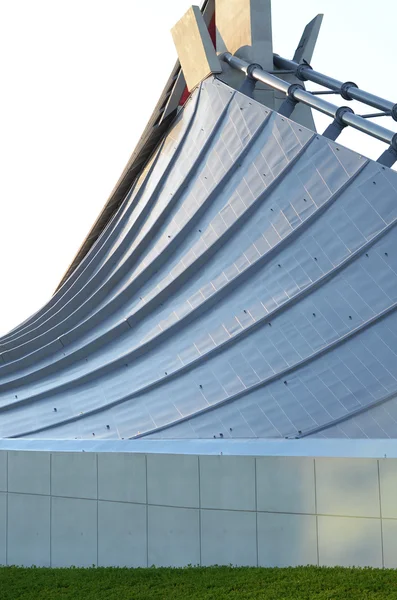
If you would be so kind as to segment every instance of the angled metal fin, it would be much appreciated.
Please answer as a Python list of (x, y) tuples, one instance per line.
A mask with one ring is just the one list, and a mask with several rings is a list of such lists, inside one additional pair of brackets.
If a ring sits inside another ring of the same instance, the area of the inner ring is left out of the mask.
[(323, 18), (323, 14), (318, 14), (315, 18), (306, 25), (299, 43), (297, 47), (294, 55), (293, 60), (299, 63), (306, 61), (310, 63), (314, 50)]

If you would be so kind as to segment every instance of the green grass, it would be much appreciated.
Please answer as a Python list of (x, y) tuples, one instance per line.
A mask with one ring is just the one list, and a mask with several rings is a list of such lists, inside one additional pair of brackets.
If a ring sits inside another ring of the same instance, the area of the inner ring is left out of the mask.
[(339, 600), (397, 599), (397, 571), (391, 570), (301, 567), (285, 569), (239, 568), (220, 567), (175, 569), (73, 569), (28, 569), (13, 567), (2, 567), (0, 571), (0, 600), (50, 600), (54, 599), (93, 600), (158, 600), (162, 599), (183, 600), (197, 599), (214, 600), (234, 599), (295, 600)]

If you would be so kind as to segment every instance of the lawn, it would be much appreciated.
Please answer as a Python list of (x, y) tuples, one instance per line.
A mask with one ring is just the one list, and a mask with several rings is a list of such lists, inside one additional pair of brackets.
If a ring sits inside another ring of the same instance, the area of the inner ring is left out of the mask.
[(200, 599), (210, 600), (239, 599), (290, 600), (338, 600), (397, 599), (397, 570), (327, 568), (305, 567), (278, 569), (213, 567), (209, 568), (165, 569), (114, 569), (110, 568), (84, 569), (28, 569), (13, 567), (2, 567), (0, 571), (0, 600), (50, 600), (54, 599), (93, 600), (152, 600), (169, 599), (176, 600)]

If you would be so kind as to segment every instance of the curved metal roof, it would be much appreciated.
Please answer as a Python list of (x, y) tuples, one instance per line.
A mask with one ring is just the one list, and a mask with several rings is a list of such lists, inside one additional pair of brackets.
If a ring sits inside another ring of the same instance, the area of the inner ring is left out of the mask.
[[(58, 285), (56, 291), (57, 292), (71, 275), (102, 233), (125, 199), (130, 189), (141, 174), (155, 149), (164, 137), (177, 113), (178, 107), (183, 104), (189, 93), (187, 89), (185, 79), (178, 59), (177, 60), (148, 122), (127, 164), (104, 206)], [(202, 4), (201, 9), (205, 23), (209, 26), (214, 17), (215, 9), (215, 0), (204, 0)]]
[(177, 438), (266, 438), (314, 436), (337, 437), (397, 437), (397, 258), (396, 245), (397, 201), (397, 173), (289, 120), (211, 77), (194, 93), (123, 204), (69, 279), (42, 310), (0, 340), (0, 437), (16, 437), (68, 439), (150, 437)]

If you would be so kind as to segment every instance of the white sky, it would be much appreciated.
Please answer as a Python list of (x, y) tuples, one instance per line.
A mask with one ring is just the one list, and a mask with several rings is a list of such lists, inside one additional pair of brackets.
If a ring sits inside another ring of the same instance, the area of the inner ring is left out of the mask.
[[(49, 299), (112, 190), (145, 126), (176, 59), (176, 55), (169, 30), (191, 4), (188, 0), (152, 0), (145, 2), (134, 0), (0, 0), (0, 80), (0, 334), (4, 333), (34, 312)], [(397, 102), (397, 80), (395, 66), (395, 26), (397, 14), (397, 0), (273, 0), (273, 27), (274, 51), (286, 57), (292, 56), (305, 24), (321, 11), (325, 16), (312, 63), (316, 69), (342, 80), (353, 80), (362, 88)], [(377, 158), (385, 146), (358, 133), (345, 131), (340, 138), (342, 143), (372, 158)], [(380, 124), (396, 130), (392, 119), (379, 119)], [(321, 116), (318, 124), (320, 133), (328, 123)]]

